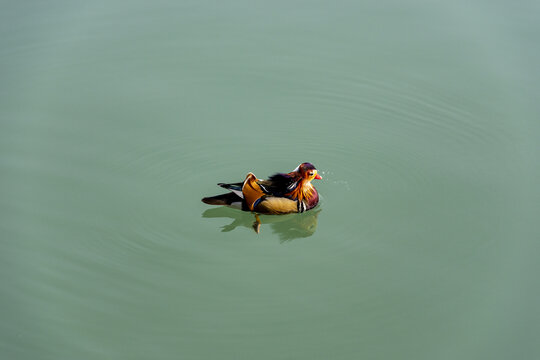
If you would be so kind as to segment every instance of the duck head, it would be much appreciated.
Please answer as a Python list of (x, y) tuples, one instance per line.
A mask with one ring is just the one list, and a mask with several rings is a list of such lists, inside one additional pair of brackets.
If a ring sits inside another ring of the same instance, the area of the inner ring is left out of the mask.
[(318, 173), (317, 169), (310, 163), (306, 162), (299, 165), (293, 172), (297, 173), (299, 177), (301, 177), (304, 181), (309, 182), (310, 182), (315, 179), (321, 180), (322, 178)]

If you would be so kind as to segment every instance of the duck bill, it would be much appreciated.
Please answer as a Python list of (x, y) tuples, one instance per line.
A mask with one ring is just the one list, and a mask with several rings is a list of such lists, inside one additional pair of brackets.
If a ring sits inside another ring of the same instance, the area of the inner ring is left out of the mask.
[(322, 180), (322, 177), (317, 173), (315, 177), (313, 178), (315, 179)]

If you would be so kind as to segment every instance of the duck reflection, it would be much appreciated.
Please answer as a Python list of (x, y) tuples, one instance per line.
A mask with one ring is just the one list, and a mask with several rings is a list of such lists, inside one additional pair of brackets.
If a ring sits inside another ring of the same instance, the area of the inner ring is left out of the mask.
[(243, 212), (233, 209), (225, 207), (220, 207), (206, 210), (202, 213), (202, 217), (207, 218), (229, 218), (234, 220), (231, 223), (222, 227), (222, 232), (228, 232), (233, 230), (240, 226), (254, 229), (258, 233), (267, 223), (273, 231), (279, 236), (281, 242), (288, 241), (299, 238), (305, 238), (313, 235), (316, 231), (318, 219), (318, 214), (323, 210), (319, 209), (314, 209), (304, 213), (299, 214), (281, 215), (255, 215), (249, 212)]

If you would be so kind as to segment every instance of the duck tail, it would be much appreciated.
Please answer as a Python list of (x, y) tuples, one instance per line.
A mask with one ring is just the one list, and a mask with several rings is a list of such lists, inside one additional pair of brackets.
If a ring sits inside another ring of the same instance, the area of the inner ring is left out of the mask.
[(210, 197), (206, 197), (201, 199), (202, 202), (211, 205), (219, 205), (228, 206), (236, 202), (241, 202), (242, 200), (241, 198), (236, 195), (236, 194), (231, 192), (231, 193), (224, 194)]

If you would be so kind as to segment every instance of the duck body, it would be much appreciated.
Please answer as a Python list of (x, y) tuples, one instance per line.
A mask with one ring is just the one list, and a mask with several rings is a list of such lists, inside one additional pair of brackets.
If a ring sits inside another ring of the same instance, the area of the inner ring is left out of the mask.
[(310, 182), (314, 179), (322, 179), (313, 165), (309, 163), (302, 163), (294, 171), (287, 173), (278, 173), (272, 176), (268, 180), (258, 179), (252, 172), (248, 174), (243, 182), (233, 183), (219, 183), (218, 185), (230, 191), (229, 193), (210, 197), (206, 197), (202, 199), (203, 202), (211, 205), (223, 205), (238, 208), (245, 211), (250, 211), (262, 214), (280, 214), (299, 213), (307, 211), (313, 208), (318, 204), (319, 198), (318, 192)]

